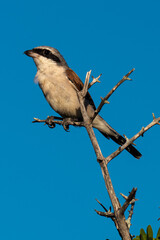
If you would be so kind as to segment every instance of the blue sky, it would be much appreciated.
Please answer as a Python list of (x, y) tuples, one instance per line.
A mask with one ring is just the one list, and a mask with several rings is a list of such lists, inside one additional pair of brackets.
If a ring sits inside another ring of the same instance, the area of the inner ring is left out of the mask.
[[(110, 104), (104, 107), (101, 114), (111, 126), (121, 133), (131, 137), (146, 125), (152, 121), (152, 111), (157, 117), (160, 116), (159, 99), (160, 79), (159, 75), (160, 57), (160, 4), (159, 0), (147, 1), (101, 1), (53, 1), (17, 1), (1, 2), (1, 13), (0, 17), (1, 27), (1, 55), (0, 59), (1, 71), (1, 120), (0, 131), (1, 135), (0, 172), (0, 238), (4, 240), (47, 239), (112, 239), (119, 239), (113, 223), (108, 219), (100, 217), (95, 213), (93, 209), (102, 210), (95, 200), (97, 198), (109, 209), (110, 203), (98, 163), (85, 129), (71, 127), (68, 134), (59, 126), (52, 130), (40, 124), (32, 124), (33, 117), (45, 118), (49, 115), (56, 115), (45, 100), (42, 93), (33, 80), (36, 73), (36, 68), (32, 60), (24, 55), (24, 51), (40, 45), (47, 45), (59, 49), (69, 65), (80, 77), (83, 81), (88, 70), (92, 69), (92, 75), (97, 76), (102, 72), (101, 83), (91, 88), (90, 92), (96, 104), (100, 103), (100, 97), (105, 96), (112, 87), (130, 70), (134, 67), (136, 69), (132, 76), (133, 81), (124, 83), (110, 98)], [(160, 216), (160, 202), (159, 179), (160, 160), (159, 143), (160, 127), (156, 126), (136, 141), (137, 147), (144, 155), (140, 160), (136, 160), (125, 151), (109, 164), (109, 169), (116, 193), (122, 204), (123, 200), (119, 193), (127, 194), (134, 187), (138, 187), (137, 196), (139, 200), (136, 204), (132, 222), (131, 233), (137, 235), (141, 227), (145, 228), (151, 223), (155, 234), (160, 226), (157, 220)], [(107, 156), (118, 148), (114, 142), (107, 140), (95, 130), (103, 155)]]

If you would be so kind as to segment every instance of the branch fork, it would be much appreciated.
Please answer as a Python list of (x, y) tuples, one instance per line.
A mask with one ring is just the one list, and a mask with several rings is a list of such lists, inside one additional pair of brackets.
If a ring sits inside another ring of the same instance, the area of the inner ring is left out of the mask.
[[(104, 98), (101, 98), (101, 101), (98, 107), (95, 111), (92, 119), (90, 119), (86, 111), (84, 104), (84, 100), (86, 95), (89, 88), (99, 81), (101, 74), (96, 78), (92, 77), (93, 79), (91, 83), (89, 83), (90, 76), (92, 71), (87, 72), (85, 81), (83, 89), (79, 92), (75, 87), (80, 104), (81, 111), (83, 118), (83, 122), (79, 122), (72, 119), (68, 119), (66, 120), (61, 118), (55, 117), (49, 117), (45, 120), (41, 120), (35, 117), (33, 122), (42, 122), (48, 125), (49, 127), (53, 128), (57, 125), (62, 125), (65, 130), (68, 131), (70, 125), (76, 126), (85, 127), (87, 131), (91, 141), (100, 166), (105, 183), (114, 211), (112, 214), (111, 209), (107, 210), (97, 199), (97, 201), (103, 208), (106, 212), (100, 212), (102, 211), (95, 210), (98, 215), (107, 217), (113, 220), (121, 238), (124, 240), (131, 240), (132, 236), (130, 235), (129, 231), (131, 224), (131, 220), (133, 213), (134, 206), (136, 201), (135, 196), (137, 188), (133, 188), (128, 197), (123, 194), (121, 194), (125, 200), (125, 201), (122, 207), (120, 203), (116, 196), (111, 180), (108, 170), (107, 164), (113, 159), (117, 156), (126, 148), (135, 141), (138, 137), (143, 136), (143, 134), (156, 124), (160, 126), (160, 117), (157, 119), (153, 113), (153, 121), (145, 127), (144, 127), (134, 136), (129, 139), (125, 136), (126, 140), (125, 144), (121, 146), (114, 152), (112, 154), (105, 158), (102, 153), (92, 127), (92, 122), (99, 113), (104, 105), (104, 104), (109, 103), (108, 100), (109, 98), (120, 85), (127, 80), (132, 80), (129, 78), (130, 74), (135, 70), (134, 68), (124, 76), (111, 90)], [(129, 212), (128, 220), (126, 219), (124, 214), (129, 205), (131, 205)]]
[(121, 194), (126, 201), (125, 202), (121, 208), (120, 211), (121, 214), (125, 214), (124, 213), (130, 204), (136, 203), (134, 202), (138, 200), (136, 199), (135, 201), (135, 196), (137, 189), (138, 188), (133, 188), (128, 197), (127, 197), (123, 194)]
[(92, 79), (93, 79), (91, 83), (89, 83), (88, 88), (88, 89), (96, 83), (100, 83), (99, 78), (100, 78), (102, 74), (101, 74), (96, 78), (95, 79), (92, 75)]
[(122, 211), (122, 212), (126, 210), (129, 205), (131, 205), (131, 207), (129, 211), (128, 210), (129, 214), (128, 219), (126, 219), (126, 223), (127, 223), (129, 230), (130, 228), (132, 224), (131, 225), (131, 220), (133, 215), (134, 205), (135, 207), (135, 202), (139, 200), (137, 199), (135, 199), (135, 195), (137, 190), (137, 188), (133, 188), (129, 195), (130, 196), (125, 196), (124, 194), (120, 193), (122, 197), (126, 200), (122, 207), (120, 211)]

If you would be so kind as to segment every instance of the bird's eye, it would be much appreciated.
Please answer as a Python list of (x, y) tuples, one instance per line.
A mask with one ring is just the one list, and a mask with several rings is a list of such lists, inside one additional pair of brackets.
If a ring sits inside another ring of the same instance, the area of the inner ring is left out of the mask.
[(48, 56), (50, 53), (50, 51), (46, 49), (44, 49), (43, 54), (44, 52), (44, 56)]

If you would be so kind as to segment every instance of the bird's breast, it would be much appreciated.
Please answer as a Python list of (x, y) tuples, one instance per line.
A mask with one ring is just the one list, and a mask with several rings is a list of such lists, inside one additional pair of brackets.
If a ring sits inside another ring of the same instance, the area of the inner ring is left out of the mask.
[(48, 102), (53, 109), (63, 117), (67, 117), (78, 118), (81, 116), (79, 105), (79, 101), (75, 90), (65, 74), (64, 72), (63, 74), (59, 75), (54, 74), (48, 75), (37, 75), (39, 85), (42, 90), (45, 97)]

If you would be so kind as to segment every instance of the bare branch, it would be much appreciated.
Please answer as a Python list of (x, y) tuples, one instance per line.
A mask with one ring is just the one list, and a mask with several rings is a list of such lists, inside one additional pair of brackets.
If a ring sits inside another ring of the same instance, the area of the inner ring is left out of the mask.
[[(135, 202), (134, 197), (135, 199), (135, 193), (136, 195), (137, 188), (133, 188), (131, 192), (127, 198), (125, 202), (121, 208), (120, 210), (120, 214), (122, 214), (123, 215), (126, 210), (131, 203), (134, 203), (130, 201), (134, 200), (134, 202)], [(124, 198), (124, 195), (123, 196)]]
[(102, 203), (100, 203), (100, 202), (97, 198), (96, 200), (102, 207), (107, 213), (108, 211)]
[(128, 196), (124, 195), (125, 194), (121, 193), (120, 194), (125, 200), (128, 199)]
[[(123, 135), (125, 138), (127, 142), (129, 140), (127, 136), (124, 134)], [(132, 145), (136, 146), (135, 142), (134, 144), (133, 142)]]
[(95, 111), (94, 115), (92, 119), (93, 122), (94, 119), (98, 114), (101, 110), (105, 103), (110, 103), (107, 101), (109, 98), (113, 93), (123, 82), (127, 80), (131, 80), (129, 77), (129, 75), (135, 70), (134, 68), (122, 78), (111, 90), (105, 97), (106, 98), (101, 98), (101, 102), (98, 107)]
[[(77, 92), (78, 97), (79, 99), (81, 111), (83, 117), (84, 125), (85, 126), (93, 146), (95, 152), (97, 157), (97, 161), (99, 162), (107, 190), (113, 206), (115, 217), (115, 224), (118, 231), (123, 240), (130, 240), (131, 238), (127, 224), (126, 224), (124, 215), (120, 214), (119, 215), (119, 210), (121, 207), (120, 203), (117, 197), (116, 196), (111, 180), (108, 170), (105, 160), (105, 159), (103, 156), (100, 148), (93, 130), (91, 122), (89, 117), (86, 111), (86, 109), (84, 105), (84, 97), (83, 90), (81, 92)], [(87, 85), (87, 78), (84, 85)], [(86, 90), (84, 91), (85, 93), (86, 91)]]
[[(128, 76), (135, 70), (133, 69), (123, 77), (121, 81), (117, 83), (117, 85), (113, 88), (111, 90), (101, 102), (97, 109), (95, 110), (95, 114), (91, 120), (88, 115), (84, 104), (84, 100), (88, 90), (95, 82), (99, 82), (99, 77), (95, 79), (89, 84), (89, 79), (92, 71), (87, 72), (85, 82), (82, 91), (78, 91), (76, 87), (75, 88), (79, 100), (81, 112), (83, 117), (83, 122), (79, 122), (74, 119), (65, 119), (57, 117), (49, 117), (45, 120), (42, 120), (35, 118), (33, 122), (42, 122), (48, 125), (49, 127), (54, 128), (57, 124), (63, 126), (66, 131), (69, 129), (69, 125), (78, 126), (84, 126), (87, 131), (91, 141), (99, 163), (101, 168), (102, 173), (105, 183), (114, 211), (112, 214), (109, 208), (109, 212), (98, 200), (96, 201), (104, 208), (105, 212), (95, 210), (98, 214), (102, 216), (109, 217), (113, 220), (122, 240), (131, 240), (132, 236), (130, 235), (129, 230), (131, 223), (131, 219), (133, 214), (133, 210), (135, 202), (136, 201), (135, 196), (137, 189), (134, 187), (128, 197), (123, 194), (120, 194), (125, 198), (125, 202), (122, 207), (115, 193), (109, 173), (108, 168), (106, 163), (109, 163), (112, 159), (118, 155), (126, 148), (136, 140), (139, 136), (143, 136), (144, 133), (153, 126), (157, 124), (160, 125), (160, 117), (156, 118), (153, 113), (153, 121), (148, 125), (144, 129), (144, 127), (133, 137), (129, 140), (125, 135), (126, 143), (108, 157), (104, 158), (97, 140), (92, 127), (92, 121), (97, 115), (100, 111), (105, 103), (108, 103), (109, 98), (113, 93), (123, 82), (127, 80), (131, 80)], [(126, 221), (124, 213), (129, 205), (131, 205), (131, 208), (129, 212), (129, 216)]]
[[(119, 194), (126, 200), (128, 199), (128, 196), (126, 196), (122, 193)], [(138, 199), (135, 199), (135, 198), (131, 200), (130, 204), (135, 203), (133, 202), (138, 201)]]
[(135, 202), (131, 204), (131, 209), (129, 211), (129, 215), (127, 220), (126, 221), (127, 224), (129, 229), (130, 229), (132, 216), (133, 216), (133, 212), (135, 204)]
[(81, 93), (83, 97), (83, 99), (86, 95), (88, 91), (89, 85), (89, 81), (91, 73), (91, 69), (89, 72), (87, 72), (84, 85), (82, 90)]
[(108, 217), (112, 218), (113, 221), (115, 221), (115, 214), (111, 212), (111, 206), (108, 211), (102, 203), (100, 203), (100, 201), (96, 199), (96, 200), (105, 211), (106, 212), (103, 212), (95, 210), (97, 213), (98, 214), (102, 216)]
[(48, 116), (47, 119), (43, 120), (41, 120), (38, 118), (34, 118), (34, 122), (33, 120), (32, 123), (39, 122), (45, 122), (50, 118), (51, 121), (55, 119), (56, 120), (63, 120), (63, 118), (54, 116)]
[(128, 210), (129, 214), (128, 219), (126, 221), (128, 227), (130, 230), (132, 215), (133, 217), (133, 212), (135, 204), (135, 202), (139, 199), (135, 199), (135, 195), (137, 190), (137, 188), (133, 188), (130, 194), (128, 195), (130, 196), (125, 196), (124, 194), (120, 193), (125, 200), (126, 200), (124, 204), (120, 210), (120, 214), (124, 214), (125, 211), (130, 204), (131, 206), (131, 207), (129, 211)]
[(89, 83), (88, 88), (88, 89), (96, 83), (98, 83), (96, 82), (100, 83), (99, 78), (100, 78), (102, 74), (101, 74), (96, 78), (95, 79), (92, 75), (92, 79), (93, 79), (91, 83)]
[(129, 139), (121, 146), (114, 152), (107, 157), (106, 160), (107, 165), (111, 160), (117, 156), (125, 149), (131, 144), (138, 138), (141, 136), (143, 136), (145, 132), (149, 130), (152, 127), (157, 124), (160, 125), (160, 117), (156, 118), (154, 117), (153, 121), (145, 127), (141, 127), (143, 128), (134, 136), (130, 139)]
[(102, 216), (106, 217), (111, 218), (115, 217), (114, 213), (108, 212), (97, 211), (95, 208), (96, 213), (100, 215), (101, 216)]
[(42, 120), (38, 118), (34, 118), (34, 122), (33, 120), (32, 123), (44, 123), (44, 124), (49, 126), (50, 128), (54, 128), (56, 124), (58, 125), (62, 125), (66, 131), (67, 130), (68, 130), (69, 125), (80, 127), (84, 127), (84, 123), (83, 122), (79, 122), (73, 119), (69, 118), (63, 118), (65, 119), (58, 117), (52, 116), (48, 116), (47, 119), (43, 120)]
[[(101, 151), (98, 143), (93, 130), (90, 119), (86, 111), (86, 109), (84, 105), (84, 94), (82, 93), (86, 93), (86, 89), (85, 91), (81, 90), (83, 91), (77, 92), (77, 94), (80, 104), (81, 111), (83, 118), (84, 126), (85, 126), (90, 138), (94, 149), (97, 157), (97, 160), (100, 161), (104, 160), (104, 158)], [(86, 87), (89, 81), (88, 78), (89, 75), (90, 77), (90, 73), (92, 72), (88, 72), (88, 74), (87, 73), (84, 85), (85, 90), (86, 88)]]
[(106, 212), (98, 211), (95, 209), (96, 213), (101, 216), (108, 217), (106, 218), (111, 218), (115, 225), (118, 231), (119, 231), (119, 229), (117, 221), (115, 217), (115, 214), (111, 212), (111, 206), (108, 211), (107, 209), (106, 209), (102, 203), (100, 203), (100, 201), (96, 199), (96, 200), (102, 207), (105, 211)]

